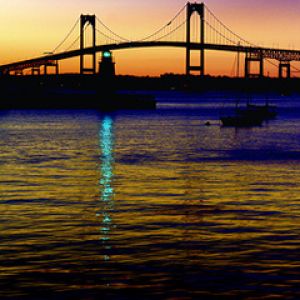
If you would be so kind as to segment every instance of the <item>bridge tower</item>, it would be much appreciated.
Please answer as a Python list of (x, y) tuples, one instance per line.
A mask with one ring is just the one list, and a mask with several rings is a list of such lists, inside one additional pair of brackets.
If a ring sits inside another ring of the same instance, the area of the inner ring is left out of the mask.
[(205, 56), (204, 49), (203, 47), (200, 51), (200, 62), (199, 66), (192, 66), (191, 63), (191, 52), (192, 52), (190, 44), (191, 42), (191, 18), (194, 13), (198, 14), (200, 18), (200, 43), (203, 45), (205, 42), (205, 18), (204, 20), (205, 8), (204, 3), (192, 3), (188, 2), (187, 5), (187, 12), (186, 35), (186, 40), (187, 44), (186, 51), (186, 74), (188, 77), (191, 73), (191, 71), (199, 71), (202, 77), (205, 73)]
[[(262, 53), (260, 52), (247, 52), (245, 58), (245, 78), (255, 77), (258, 78), (262, 78), (264, 75), (264, 58)], [(251, 63), (254, 62), (258, 62), (259, 64), (259, 73), (257, 74), (251, 73)]]
[(286, 78), (291, 78), (291, 68), (290, 61), (280, 60), (279, 65), (279, 77), (280, 79), (284, 78), (284, 69), (286, 72)]
[[(84, 55), (82, 52), (84, 50), (85, 46), (85, 26), (91, 25), (92, 29), (92, 45), (95, 49), (96, 45), (96, 16), (94, 15), (81, 15), (80, 20), (80, 48), (81, 52), (80, 57), (80, 74), (96, 74), (96, 53), (94, 50), (92, 53)], [(92, 56), (92, 67), (85, 67), (85, 62), (84, 60), (86, 56)]]

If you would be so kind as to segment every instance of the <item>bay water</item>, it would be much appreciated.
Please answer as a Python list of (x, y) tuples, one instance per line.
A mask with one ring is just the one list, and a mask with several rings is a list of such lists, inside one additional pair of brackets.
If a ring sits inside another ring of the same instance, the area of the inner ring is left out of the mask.
[[(234, 106), (235, 95), (205, 94), (170, 92), (157, 92), (158, 109), (154, 111), (124, 111), (105, 113), (94, 110), (56, 110), (4, 111), (0, 113), (0, 299), (167, 299), (234, 298), (259, 299), (263, 297), (288, 299), (299, 297), (300, 271), (300, 95), (285, 96), (275, 95), (268, 96), (270, 101), (278, 107), (278, 118), (264, 123), (262, 127), (242, 128), (227, 128), (220, 126), (219, 115), (228, 114)], [(253, 96), (253, 103), (264, 103), (266, 95)]]

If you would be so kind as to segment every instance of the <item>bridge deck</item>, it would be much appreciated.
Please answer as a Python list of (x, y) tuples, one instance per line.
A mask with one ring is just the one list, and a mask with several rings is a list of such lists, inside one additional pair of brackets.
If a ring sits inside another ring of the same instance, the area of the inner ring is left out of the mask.
[[(115, 50), (139, 48), (152, 47), (176, 47), (185, 48), (189, 45), (185, 42), (165, 42), (161, 41), (151, 42), (135, 42), (131, 42), (105, 45), (101, 45), (94, 47), (89, 47), (82, 50), (75, 50), (33, 58), (3, 65), (0, 65), (0, 72), (29, 68), (28, 67), (43, 65), (50, 61), (67, 59), (69, 58), (76, 57), (82, 54), (90, 54), (96, 52), (101, 52), (107, 50)], [(190, 43), (190, 49), (197, 50), (204, 49), (209, 50), (233, 52), (250, 53), (260, 54), (265, 58), (288, 61), (300, 61), (300, 50), (293, 50), (281, 49), (258, 47), (250, 47), (234, 45), (203, 44), (197, 43)]]

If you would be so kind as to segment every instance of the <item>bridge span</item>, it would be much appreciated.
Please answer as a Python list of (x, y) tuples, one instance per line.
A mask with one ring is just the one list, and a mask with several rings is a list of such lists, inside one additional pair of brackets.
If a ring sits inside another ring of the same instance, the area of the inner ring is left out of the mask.
[[(92, 54), (105, 51), (113, 51), (117, 50), (141, 48), (158, 47), (166, 47), (187, 48), (188, 44), (185, 42), (157, 41), (142, 42), (139, 41), (135, 42), (128, 42), (104, 45), (99, 45), (95, 47), (91, 47), (59, 53), (44, 55), (40, 57), (24, 60), (0, 66), (0, 73), (5, 74), (9, 72), (28, 68), (41, 66), (49, 64), (53, 62), (76, 57), (83, 55)], [(188, 43), (191, 50), (211, 50), (215, 51), (238, 52), (247, 54), (258, 59), (274, 59), (280, 61), (300, 61), (300, 51), (296, 50), (280, 49), (234, 45), (205, 44), (195, 43)]]
[[(65, 59), (76, 57), (80, 57), (80, 73), (83, 74), (87, 73), (96, 74), (96, 53), (100, 52), (127, 49), (158, 47), (171, 47), (184, 48), (186, 51), (186, 75), (190, 75), (193, 72), (198, 72), (202, 75), (205, 75), (205, 51), (224, 51), (245, 54), (245, 77), (264, 77), (264, 60), (269, 59), (278, 61), (279, 77), (283, 77), (284, 69), (286, 72), (286, 77), (291, 77), (291, 62), (296, 61), (300, 61), (300, 50), (279, 49), (275, 48), (257, 46), (247, 41), (224, 25), (203, 3), (192, 3), (188, 2), (170, 22), (154, 33), (142, 39), (132, 41), (122, 37), (114, 32), (94, 15), (81, 15), (76, 24), (80, 24), (80, 35), (75, 41), (80, 41), (79, 49), (68, 50), (57, 52), (56, 50), (61, 46), (62, 42), (49, 54), (33, 58), (7, 64), (0, 66), (0, 74), (7, 75), (13, 73), (18, 74), (22, 74), (23, 70), (31, 68), (33, 74), (40, 74), (40, 68), (44, 65), (44, 73), (47, 74), (47, 67), (56, 67), (56, 73), (59, 73), (58, 62)], [(86, 30), (89, 25), (92, 29), (92, 45), (85, 48)], [(198, 65), (192, 65), (191, 56), (191, 51), (198, 51), (200, 57), (200, 61)], [(251, 62), (259, 62), (259, 73), (255, 74), (251, 73)], [(85, 67), (85, 56), (92, 56), (92, 67)], [(200, 20), (199, 24), (193, 24), (197, 27), (192, 29), (192, 17), (195, 13)], [(97, 33), (107, 41), (97, 45), (96, 38)], [(192, 40), (192, 32), (198, 32), (196, 35), (196, 41)], [(96, 24), (100, 25), (102, 30), (97, 29)], [(69, 37), (69, 33), (63, 42)], [(106, 33), (102, 31), (106, 29)]]

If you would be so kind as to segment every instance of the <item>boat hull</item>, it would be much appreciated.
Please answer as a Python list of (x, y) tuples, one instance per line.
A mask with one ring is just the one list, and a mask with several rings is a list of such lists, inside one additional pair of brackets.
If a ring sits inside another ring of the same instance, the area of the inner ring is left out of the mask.
[(251, 118), (247, 118), (239, 116), (229, 116), (227, 117), (221, 117), (221, 121), (223, 126), (228, 127), (246, 127), (261, 126), (263, 122), (263, 119), (259, 118), (254, 118), (256, 119)]

